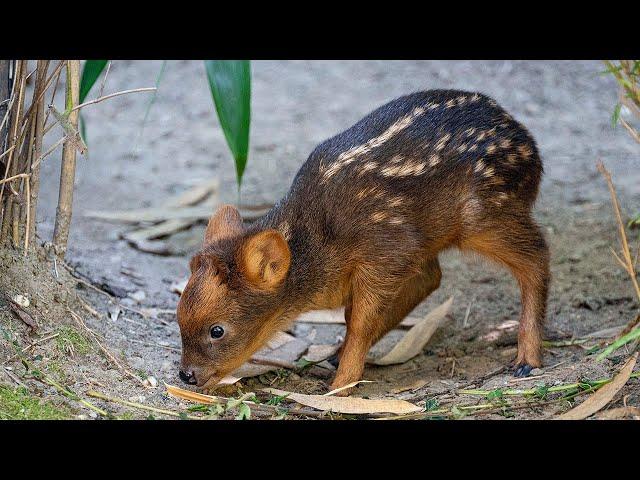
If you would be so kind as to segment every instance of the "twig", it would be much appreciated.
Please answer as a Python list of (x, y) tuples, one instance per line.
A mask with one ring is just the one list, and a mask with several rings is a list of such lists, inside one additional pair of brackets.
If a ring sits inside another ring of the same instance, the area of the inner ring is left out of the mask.
[[(635, 269), (635, 263), (632, 257), (620, 211), (617, 195), (609, 172), (601, 161), (597, 161), (596, 167), (605, 178), (609, 189), (619, 231), (620, 239), (622, 247), (622, 254), (624, 262), (616, 255), (615, 256), (629, 276), (634, 287), (637, 298), (640, 302), (640, 287)], [(619, 339), (630, 331), (637, 323), (637, 318), (628, 325), (618, 337)]]
[(145, 386), (144, 381), (128, 369), (123, 365), (118, 360), (100, 341), (97, 334), (91, 329), (87, 326), (80, 316), (71, 309), (67, 308), (67, 310), (73, 317), (83, 328), (86, 332), (87, 331), (99, 347), (112, 363), (127, 376), (135, 380), (142, 385)]
[[(608, 378), (587, 382), (588, 381), (563, 385), (559, 385), (551, 387), (547, 390), (547, 393), (554, 393), (576, 389), (584, 385), (588, 385), (594, 388), (598, 388), (612, 381), (612, 378)], [(536, 394), (537, 389), (528, 389), (524, 390), (518, 389), (506, 389), (501, 391), (503, 395), (514, 396), (527, 396)], [(467, 395), (476, 395), (485, 396), (489, 395), (492, 391), (486, 390), (472, 389), (474, 390), (461, 390), (457, 393)], [(640, 377), (640, 372), (636, 372), (631, 374), (630, 378), (636, 378)]]
[(60, 144), (64, 142), (67, 138), (66, 136), (65, 136), (61, 138), (51, 146), (48, 150), (37, 157), (35, 162), (34, 163), (33, 168), (35, 168), (39, 166), (42, 160), (48, 156), (56, 150)]
[(179, 348), (160, 344), (159, 343), (147, 342), (139, 340), (134, 339), (130, 339), (131, 342), (148, 346), (158, 347), (171, 351), (178, 352), (182, 351)]
[(107, 63), (107, 68), (101, 84), (99, 92), (98, 97), (102, 97), (107, 78), (110, 71), (111, 66), (112, 62), (110, 59)]
[(86, 391), (87, 396), (94, 398), (135, 408), (173, 417), (186, 418), (197, 420), (201, 419), (203, 417), (199, 417), (180, 413), (175, 411), (159, 408), (125, 400), (114, 397), (108, 396), (93, 390)]
[(0, 184), (2, 184), (15, 180), (19, 178), (28, 178), (30, 175), (26, 173), (21, 173), (5, 179), (4, 180), (0, 180)]
[(141, 88), (122, 91), (111, 94), (104, 96), (98, 98), (81, 104), (71, 108), (70, 112), (76, 111), (89, 105), (95, 104), (114, 97), (127, 94), (141, 92), (154, 91), (158, 89), (155, 87), (144, 87), (146, 88)]

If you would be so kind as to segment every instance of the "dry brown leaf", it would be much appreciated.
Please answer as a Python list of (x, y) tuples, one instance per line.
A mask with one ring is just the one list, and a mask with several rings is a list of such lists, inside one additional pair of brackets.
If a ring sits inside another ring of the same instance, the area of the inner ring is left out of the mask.
[(203, 394), (184, 389), (164, 383), (168, 393), (173, 396), (181, 399), (204, 404), (211, 404), (216, 403), (219, 401), (217, 397)]
[(9, 299), (8, 303), (11, 309), (18, 318), (27, 325), (30, 329), (32, 333), (37, 331), (38, 327), (37, 323), (30, 314), (25, 311), (17, 304)]
[[(317, 310), (306, 312), (298, 316), (295, 321), (300, 323), (321, 324), (345, 324), (344, 313), (344, 307), (330, 310)], [(422, 320), (418, 317), (408, 316), (397, 326), (399, 327), (410, 328)]]
[(307, 351), (303, 356), (303, 358), (311, 362), (317, 363), (327, 359), (336, 353), (340, 347), (340, 344), (313, 344), (315, 345), (310, 345)]
[(288, 399), (313, 408), (324, 411), (329, 411), (337, 413), (354, 414), (366, 414), (381, 413), (402, 414), (420, 412), (422, 408), (410, 403), (402, 400), (390, 399), (367, 399), (355, 397), (340, 397), (320, 395), (310, 395), (291, 392), (271, 388), (263, 389), (263, 391), (280, 396), (284, 396)]
[(439, 326), (444, 322), (453, 302), (453, 295), (445, 302), (431, 311), (427, 316), (409, 330), (393, 348), (393, 349), (381, 358), (370, 360), (368, 362), (377, 365), (382, 365), (401, 364), (421, 353), (424, 347)]
[(612, 400), (615, 395), (627, 382), (631, 375), (637, 360), (638, 352), (629, 358), (618, 374), (614, 377), (612, 381), (601, 388), (579, 405), (558, 417), (559, 420), (582, 420), (592, 415), (602, 409)]
[(365, 380), (360, 380), (348, 384), (342, 387), (340, 387), (323, 394), (325, 396), (330, 396), (335, 394), (339, 392), (353, 387), (361, 383), (373, 383), (373, 381)]
[(598, 413), (596, 417), (598, 419), (605, 419), (610, 420), (627, 418), (630, 417), (636, 420), (640, 420), (640, 408), (636, 407), (621, 407), (612, 409), (602, 412)]

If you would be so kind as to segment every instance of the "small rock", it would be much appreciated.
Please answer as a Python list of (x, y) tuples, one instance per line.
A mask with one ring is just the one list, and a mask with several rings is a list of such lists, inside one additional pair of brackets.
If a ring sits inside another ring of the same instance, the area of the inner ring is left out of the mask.
[(120, 307), (116, 305), (109, 308), (109, 316), (110, 320), (115, 321), (117, 321), (122, 311)]
[(129, 294), (129, 297), (136, 301), (137, 303), (141, 303), (146, 298), (146, 294), (143, 290), (138, 290), (134, 292)]
[(137, 395), (139, 396), (133, 396), (128, 399), (130, 402), (139, 403), (143, 403), (146, 399), (146, 397), (142, 395)]
[(86, 420), (89, 418), (86, 415), (82, 414), (80, 415), (79, 415), (76, 417), (80, 420)]
[(161, 370), (164, 371), (170, 371), (172, 368), (172, 363), (169, 361), (164, 361), (161, 366)]
[(543, 374), (544, 372), (544, 370), (540, 368), (535, 368), (531, 370), (530, 375), (533, 376), (538, 376)]
[(144, 385), (151, 388), (155, 388), (158, 386), (158, 382), (156, 378), (152, 376), (148, 376), (143, 382)]
[(97, 413), (93, 411), (92, 410), (89, 414), (90, 417), (94, 419), (97, 418)]
[(24, 308), (25, 308), (30, 306), (30, 302), (28, 298), (28, 297), (18, 294), (11, 298), (13, 302)]

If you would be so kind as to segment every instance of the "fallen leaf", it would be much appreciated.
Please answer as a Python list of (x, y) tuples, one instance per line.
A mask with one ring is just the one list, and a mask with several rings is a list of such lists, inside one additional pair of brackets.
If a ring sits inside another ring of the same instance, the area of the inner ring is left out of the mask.
[(231, 372), (231, 376), (241, 378), (258, 376), (279, 369), (288, 364), (293, 365), (308, 348), (308, 342), (283, 332), (278, 332), (266, 343), (268, 344), (254, 355), (262, 360), (274, 360), (272, 365), (261, 363), (260, 364), (247, 362), (236, 370)]
[(515, 320), (510, 320), (502, 323), (495, 328), (498, 330), (509, 330), (514, 329), (519, 326), (519, 322)]
[(326, 393), (322, 395), (325, 396), (330, 396), (335, 394), (339, 392), (353, 387), (361, 383), (373, 383), (373, 381), (367, 380), (360, 380), (348, 384), (342, 387), (337, 388)]
[(282, 331), (277, 331), (273, 336), (273, 337), (268, 340), (267, 345), (268, 349), (274, 350), (279, 348), (293, 340), (295, 340), (295, 337)]
[(640, 420), (640, 408), (636, 407), (621, 407), (608, 410), (597, 414), (596, 417), (598, 419), (605, 419), (609, 420), (620, 419), (630, 417), (636, 420)]
[(406, 401), (393, 399), (367, 399), (355, 397), (340, 397), (320, 395), (310, 395), (291, 392), (271, 388), (267, 388), (262, 390), (278, 396), (286, 395), (286, 399), (295, 401), (303, 405), (324, 411), (329, 411), (337, 413), (356, 414), (388, 413), (397, 414), (414, 413), (422, 410), (422, 408)]
[(307, 351), (303, 356), (303, 358), (309, 361), (314, 363), (323, 361), (330, 357), (336, 353), (340, 347), (340, 344), (313, 344), (315, 345), (310, 345)]
[(421, 353), (424, 347), (436, 330), (445, 320), (453, 302), (453, 295), (445, 302), (431, 311), (426, 317), (410, 329), (394, 347), (391, 351), (379, 359), (367, 360), (371, 363), (378, 365), (382, 365), (401, 364)]
[(617, 375), (613, 379), (613, 380), (602, 387), (592, 395), (579, 405), (558, 417), (559, 420), (582, 420), (594, 414), (606, 406), (613, 398), (618, 391), (626, 384), (630, 377), (637, 360), (638, 353), (630, 357)]
[[(321, 324), (345, 324), (344, 313), (344, 307), (330, 310), (315, 310), (303, 313), (296, 318), (295, 321), (300, 323)], [(420, 317), (408, 316), (398, 325), (398, 328), (409, 328), (420, 322)]]
[(204, 404), (209, 404), (218, 403), (219, 400), (218, 397), (199, 393), (184, 389), (164, 383), (168, 394), (181, 399)]
[(35, 332), (38, 328), (37, 322), (33, 318), (32, 316), (25, 311), (17, 304), (10, 300), (8, 303), (15, 315), (23, 322), (29, 327), (31, 332)]

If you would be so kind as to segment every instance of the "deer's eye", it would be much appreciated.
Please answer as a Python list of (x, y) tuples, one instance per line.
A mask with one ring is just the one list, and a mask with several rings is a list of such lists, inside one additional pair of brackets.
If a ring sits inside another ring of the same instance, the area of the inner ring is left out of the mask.
[(218, 325), (214, 325), (210, 330), (210, 334), (213, 339), (220, 339), (224, 334), (224, 328)]

